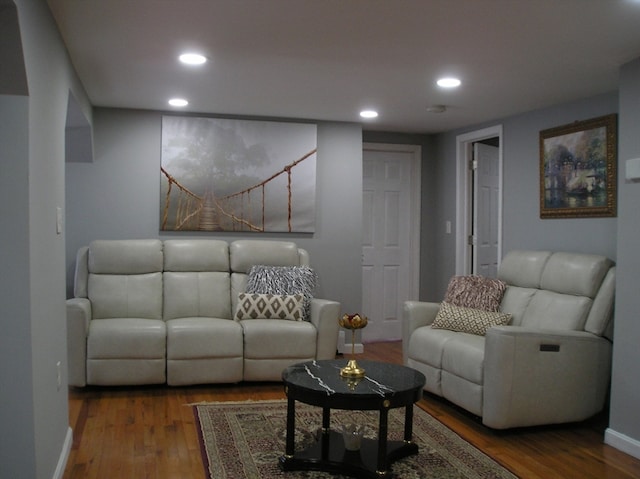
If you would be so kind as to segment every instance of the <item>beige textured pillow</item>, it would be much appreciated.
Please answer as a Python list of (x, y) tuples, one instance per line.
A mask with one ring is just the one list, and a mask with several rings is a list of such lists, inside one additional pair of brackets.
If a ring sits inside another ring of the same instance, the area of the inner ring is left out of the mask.
[(292, 295), (258, 294), (256, 293), (239, 293), (238, 298), (237, 305), (234, 317), (236, 321), (247, 319), (282, 319), (298, 321), (303, 320), (304, 308), (304, 296), (300, 294)]
[(470, 275), (466, 276), (455, 276), (451, 278), (443, 301), (458, 306), (497, 312), (499, 308), (502, 298), (506, 290), (507, 284), (503, 281), (476, 275)]
[(431, 326), (436, 329), (444, 329), (484, 336), (490, 327), (500, 325), (505, 325), (509, 323), (511, 319), (511, 314), (462, 307), (443, 302), (440, 307), (435, 319)]

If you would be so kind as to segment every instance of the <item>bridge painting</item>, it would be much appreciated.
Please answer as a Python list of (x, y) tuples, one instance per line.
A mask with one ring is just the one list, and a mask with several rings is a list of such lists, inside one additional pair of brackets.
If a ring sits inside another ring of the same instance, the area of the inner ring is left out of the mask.
[(162, 116), (162, 146), (160, 172), (160, 229), (166, 231), (313, 232), (315, 224), (315, 196), (317, 129), (315, 124), (191, 117)]

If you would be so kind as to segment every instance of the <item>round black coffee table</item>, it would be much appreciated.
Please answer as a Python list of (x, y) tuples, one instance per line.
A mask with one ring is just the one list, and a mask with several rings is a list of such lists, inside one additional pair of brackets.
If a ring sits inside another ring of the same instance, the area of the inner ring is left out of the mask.
[[(365, 369), (365, 377), (358, 379), (340, 377), (340, 369), (346, 365), (346, 359), (334, 360), (312, 361), (291, 366), (284, 370), (282, 376), (288, 401), (286, 443), (286, 450), (279, 462), (282, 470), (316, 470), (343, 474), (359, 478), (391, 478), (389, 467), (392, 462), (418, 452), (418, 447), (412, 440), (413, 404), (421, 398), (425, 380), (424, 375), (416, 370), (399, 365), (370, 361), (358, 361), (358, 365)], [(378, 440), (363, 438), (359, 450), (354, 451), (346, 450), (341, 432), (330, 430), (330, 409), (357, 410), (379, 410)], [(303, 451), (295, 451), (294, 443), (295, 427), (295, 400), (322, 408), (322, 434), (317, 443)], [(388, 410), (405, 406), (404, 441), (387, 441)]]

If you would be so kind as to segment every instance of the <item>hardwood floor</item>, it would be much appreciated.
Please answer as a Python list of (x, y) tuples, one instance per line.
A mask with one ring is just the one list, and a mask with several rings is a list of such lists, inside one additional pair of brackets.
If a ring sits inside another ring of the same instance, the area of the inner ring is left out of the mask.
[[(228, 401), (280, 399), (285, 397), (281, 384), (220, 385), (174, 388), (163, 386), (152, 387), (71, 389), (69, 395), (69, 414), (74, 440), (63, 479), (87, 478), (132, 479), (152, 478), (161, 479), (203, 479), (204, 474), (193, 413), (188, 405), (202, 401)], [(602, 443), (607, 418), (603, 415), (579, 424), (530, 428), (506, 431), (494, 431), (483, 426), (479, 420), (449, 403), (434, 396), (425, 394), (419, 405), (462, 437), (520, 477), (529, 479), (574, 478), (632, 479), (640, 477), (640, 461)], [(357, 358), (401, 363), (401, 342), (365, 344), (365, 353)]]

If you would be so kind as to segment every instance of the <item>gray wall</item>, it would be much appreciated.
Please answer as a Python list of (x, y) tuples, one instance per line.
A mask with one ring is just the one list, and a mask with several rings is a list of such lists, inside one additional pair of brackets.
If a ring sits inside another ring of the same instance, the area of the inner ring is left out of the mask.
[(98, 108), (94, 112), (94, 161), (89, 163), (66, 163), (67, 241), (67, 292), (71, 295), (75, 254), (79, 247), (95, 239), (193, 237), (218, 238), (230, 241), (239, 238), (285, 239), (294, 241), (309, 251), (313, 267), (317, 270), (319, 277), (317, 296), (340, 301), (344, 312), (360, 311), (361, 301), (362, 135), (360, 125), (345, 123), (318, 123), (318, 140), (316, 203), (316, 231), (312, 234), (270, 234), (248, 233), (242, 235), (227, 233), (168, 233), (159, 231), (161, 112), (156, 112)]
[(640, 269), (640, 256), (637, 251), (640, 240), (640, 182), (625, 181), (625, 163), (627, 159), (640, 157), (640, 136), (639, 132), (640, 118), (640, 58), (622, 67), (620, 79), (619, 144), (619, 209), (617, 239), (617, 269), (613, 369), (610, 415), (610, 428), (607, 432), (607, 440), (613, 439), (610, 434), (619, 434), (636, 441), (635, 447), (630, 452), (640, 458), (640, 415), (638, 411), (640, 404), (640, 381), (637, 371), (637, 366), (640, 362), (640, 350), (638, 346), (640, 335), (640, 296), (638, 292), (638, 281)]
[(619, 111), (617, 91), (576, 102), (563, 104), (438, 135), (436, 139), (436, 165), (434, 169), (437, 176), (435, 197), (436, 211), (431, 224), (435, 232), (436, 262), (432, 269), (437, 278), (437, 285), (432, 299), (439, 300), (444, 294), (449, 279), (455, 272), (455, 234), (447, 235), (444, 230), (445, 221), (451, 221), (455, 229), (456, 201), (456, 139), (458, 135), (496, 125), (503, 125), (503, 253), (516, 249), (534, 249), (563, 250), (606, 255), (615, 260), (617, 218), (561, 219), (539, 219), (539, 131), (546, 129)]
[[(1, 385), (0, 430), (0, 477), (51, 478), (60, 464), (65, 446), (69, 446), (68, 403), (66, 375), (66, 322), (64, 277), (65, 273), (65, 236), (56, 232), (56, 207), (64, 208), (64, 130), (69, 89), (73, 89), (85, 108), (89, 109), (87, 98), (78, 82), (45, 1), (19, 0), (12, 4), (3, 1), (2, 9), (17, 7), (20, 36), (14, 39), (22, 44), (8, 46), (23, 54), (28, 89), (23, 89), (28, 96), (0, 97), (0, 150), (2, 154), (0, 186), (3, 193), (2, 220), (2, 284), (0, 298), (2, 305), (2, 334), (0, 338), (0, 381)], [(57, 387), (57, 362), (61, 365), (62, 385)]]

